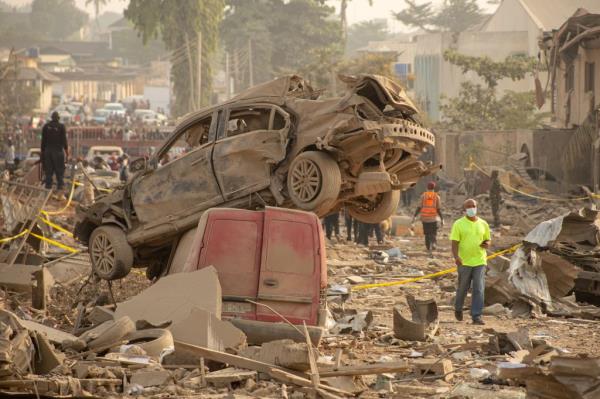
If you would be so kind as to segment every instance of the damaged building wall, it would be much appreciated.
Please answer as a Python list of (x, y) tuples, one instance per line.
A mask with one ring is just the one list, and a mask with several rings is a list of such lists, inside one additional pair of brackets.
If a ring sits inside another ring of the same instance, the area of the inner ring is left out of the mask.
[(554, 118), (557, 126), (568, 128), (584, 124), (589, 115), (600, 106), (600, 38), (588, 42), (583, 46), (578, 46), (576, 54), (573, 59), (561, 59), (556, 70), (556, 80), (555, 85), (556, 101), (554, 107)]
[(511, 130), (507, 131), (480, 131), (458, 132), (438, 132), (436, 147), (436, 161), (443, 165), (446, 174), (449, 178), (459, 180), (464, 177), (463, 169), (468, 166), (470, 156), (473, 156), (473, 161), (482, 165), (503, 165), (507, 163), (510, 156), (524, 149), (529, 153), (531, 160), (535, 159), (534, 132), (530, 130)]
[(464, 177), (463, 168), (469, 165), (469, 155), (474, 155), (472, 160), (481, 166), (500, 166), (505, 165), (509, 162), (508, 157), (516, 153), (523, 152), (528, 154), (529, 160), (525, 162), (527, 166), (543, 169), (557, 179), (572, 184), (589, 184), (592, 177), (590, 164), (591, 160), (591, 153), (583, 158), (581, 146), (589, 150), (591, 143), (580, 143), (578, 138), (574, 136), (574, 131), (570, 129), (545, 129), (525, 130), (491, 131), (450, 132), (437, 132), (436, 152), (436, 162), (441, 163), (447, 176), (452, 179), (459, 180)]

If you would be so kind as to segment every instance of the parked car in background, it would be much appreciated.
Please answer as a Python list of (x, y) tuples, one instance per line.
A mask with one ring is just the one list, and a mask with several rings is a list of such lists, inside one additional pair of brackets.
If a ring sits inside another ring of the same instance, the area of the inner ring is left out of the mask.
[(105, 124), (111, 114), (109, 110), (102, 108), (98, 108), (94, 113), (91, 119), (92, 123), (99, 124)]
[(104, 161), (108, 161), (110, 157), (114, 156), (118, 157), (123, 156), (124, 152), (122, 148), (118, 146), (93, 146), (89, 148), (89, 149), (85, 158), (88, 162), (92, 162), (96, 157), (101, 157)]
[(25, 167), (28, 168), (32, 166), (41, 159), (41, 149), (39, 148), (29, 148), (24, 162), (25, 163)]
[(109, 111), (110, 115), (112, 115), (120, 117), (125, 117), (126, 113), (126, 109), (124, 105), (120, 103), (106, 103), (103, 108), (108, 111)]
[[(95, 269), (108, 262), (123, 270), (156, 262), (166, 262), (181, 233), (194, 227), (204, 211), (212, 207), (255, 209), (267, 205), (311, 211), (321, 217), (345, 207), (360, 222), (375, 223), (386, 219), (397, 210), (401, 190), (413, 186), (420, 177), (434, 173), (440, 168), (420, 160), (420, 156), (434, 144), (434, 135), (418, 123), (417, 109), (399, 85), (387, 78), (374, 75), (361, 75), (357, 77), (343, 77), (349, 89), (342, 98), (318, 99), (319, 93), (298, 76), (286, 76), (249, 89), (227, 102), (192, 113), (184, 117), (164, 145), (148, 160), (141, 158), (130, 163), (131, 179), (124, 187), (96, 200), (90, 207), (79, 207), (74, 236), (93, 251), (100, 245), (121, 249), (109, 256), (92, 258)], [(175, 159), (170, 156), (172, 147), (184, 147), (183, 155)], [(109, 236), (97, 233), (108, 226), (113, 227)], [(107, 274), (115, 278), (122, 277), (121, 273)]]
[(136, 120), (148, 125), (162, 125), (166, 122), (167, 118), (163, 115), (152, 110), (144, 109), (138, 109), (133, 112), (133, 118)]

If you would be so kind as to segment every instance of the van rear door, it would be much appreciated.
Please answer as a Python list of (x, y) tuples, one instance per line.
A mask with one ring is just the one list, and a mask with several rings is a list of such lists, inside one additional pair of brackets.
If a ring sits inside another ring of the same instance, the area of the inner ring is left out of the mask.
[[(295, 324), (300, 324), (304, 321), (309, 325), (317, 325), (321, 279), (321, 262), (320, 243), (322, 236), (318, 219), (315, 214), (277, 208), (266, 208), (264, 215), (264, 221), (262, 251), (262, 257), (258, 290), (258, 301), (268, 305), (283, 315), (291, 322)], [(256, 313), (256, 320), (263, 321), (281, 321), (280, 317), (264, 306), (257, 306)]]
[(255, 305), (245, 302), (245, 299), (256, 300), (258, 292), (258, 284), (260, 268), (263, 225), (263, 213), (246, 210), (228, 209), (213, 209), (209, 212), (198, 263), (198, 269), (211, 265), (215, 267), (218, 273), (223, 295), (223, 307), (222, 312), (224, 317), (231, 316), (241, 317), (245, 319), (255, 319)]

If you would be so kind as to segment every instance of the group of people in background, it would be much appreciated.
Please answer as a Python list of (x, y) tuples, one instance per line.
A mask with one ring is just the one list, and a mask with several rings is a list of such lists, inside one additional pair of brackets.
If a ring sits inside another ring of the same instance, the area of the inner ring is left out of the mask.
[(340, 213), (343, 213), (346, 230), (346, 241), (350, 242), (354, 241), (355, 243), (367, 246), (369, 245), (369, 238), (374, 234), (378, 244), (383, 244), (384, 240), (384, 233), (379, 223), (370, 224), (358, 221), (351, 216), (347, 209), (344, 208), (343, 212), (337, 212), (328, 215), (323, 218), (323, 222), (326, 237), (330, 240), (334, 237), (341, 238), (340, 231)]

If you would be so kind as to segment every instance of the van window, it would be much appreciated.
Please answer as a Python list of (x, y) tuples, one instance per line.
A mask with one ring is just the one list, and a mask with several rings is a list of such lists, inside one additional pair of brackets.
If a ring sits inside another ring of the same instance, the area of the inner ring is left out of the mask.
[(269, 224), (266, 260), (266, 270), (274, 272), (291, 273), (307, 275), (313, 274), (315, 266), (316, 248), (312, 225), (304, 223), (286, 221), (272, 220)]

